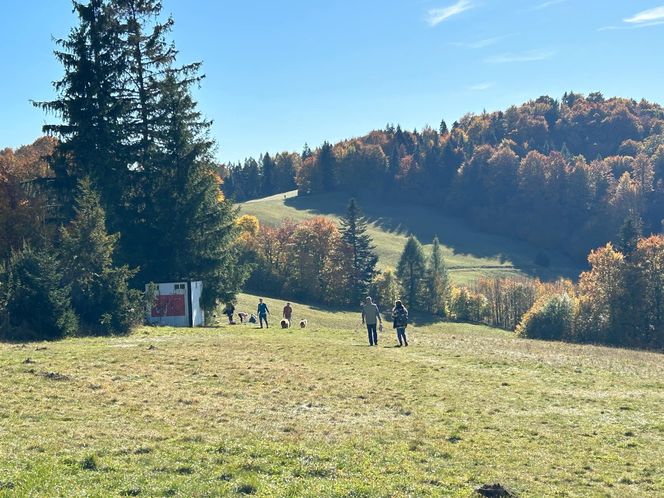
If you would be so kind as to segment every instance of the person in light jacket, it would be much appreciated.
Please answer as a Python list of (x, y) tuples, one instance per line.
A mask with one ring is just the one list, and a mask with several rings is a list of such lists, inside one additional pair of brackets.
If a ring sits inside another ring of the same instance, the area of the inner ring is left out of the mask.
[(382, 319), (377, 305), (373, 302), (371, 297), (367, 297), (363, 306), (362, 304), (362, 323), (366, 325), (368, 333), (369, 343), (370, 346), (377, 346), (378, 341), (377, 328), (378, 322), (382, 327)]

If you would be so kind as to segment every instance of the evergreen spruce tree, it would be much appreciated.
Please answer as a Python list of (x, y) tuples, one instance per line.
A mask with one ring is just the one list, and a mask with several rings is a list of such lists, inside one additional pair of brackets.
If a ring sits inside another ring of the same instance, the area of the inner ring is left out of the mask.
[(261, 173), (261, 196), (266, 197), (271, 195), (276, 192), (274, 186), (275, 172), (275, 165), (273, 160), (267, 152), (263, 156), (261, 160), (261, 166), (262, 164)]
[(441, 315), (445, 314), (445, 307), (449, 291), (449, 278), (447, 270), (440, 246), (439, 240), (436, 236), (433, 241), (433, 245), (431, 254), (426, 271), (426, 283), (425, 281), (427, 307), (429, 312)]
[(405, 300), (408, 307), (414, 310), (421, 310), (425, 308), (426, 304), (422, 302), (422, 297), (426, 272), (426, 268), (425, 259), (422, 246), (415, 236), (410, 235), (406, 243), (397, 266), (397, 274), (402, 286)]
[(24, 340), (58, 339), (76, 333), (78, 325), (76, 316), (71, 306), (70, 287), (64, 284), (63, 274), (57, 260), (54, 256), (52, 248), (34, 249), (26, 246), (22, 251), (13, 253), (7, 265), (6, 276), (6, 313), (8, 317), (8, 323), (4, 333), (6, 338)]
[(156, 153), (159, 145), (157, 140), (160, 128), (168, 125), (168, 117), (161, 112), (159, 105), (164, 81), (169, 75), (174, 74), (186, 84), (191, 76), (197, 82), (201, 80), (196, 75), (202, 64), (198, 62), (176, 67), (175, 62), (178, 53), (174, 45), (166, 39), (174, 24), (172, 17), (161, 20), (162, 4), (160, 0), (109, 0), (116, 8), (117, 15), (122, 28), (123, 55), (126, 60), (127, 84), (124, 95), (128, 106), (126, 118), (128, 132), (132, 139), (135, 167), (140, 172), (149, 174), (154, 172), (155, 163), (152, 154)]
[(150, 247), (152, 255), (146, 259), (144, 273), (148, 282), (166, 279), (199, 279), (203, 281), (204, 292), (202, 305), (210, 311), (218, 300), (230, 300), (245, 281), (245, 270), (238, 264), (236, 248), (234, 244), (237, 234), (235, 222), (237, 211), (229, 200), (225, 199), (220, 188), (221, 180), (216, 170), (212, 156), (213, 141), (208, 138), (209, 122), (202, 118), (188, 88), (195, 80), (184, 81), (171, 72), (162, 85), (160, 107), (169, 124), (160, 130), (156, 140), (162, 144), (157, 165), (160, 174), (151, 176), (148, 183), (152, 208), (150, 217), (144, 222), (150, 233), (157, 234)]
[(116, 267), (113, 262), (113, 257), (119, 236), (107, 234), (104, 213), (98, 194), (93, 191), (89, 181), (84, 180), (79, 183), (79, 192), (77, 197), (75, 211), (76, 215), (70, 225), (60, 230), (60, 247), (59, 252), (64, 270), (64, 277), (71, 287), (72, 304), (81, 321), (81, 325), (92, 333), (126, 333), (134, 326), (140, 323), (143, 317), (142, 292), (130, 289), (129, 282), (136, 272), (126, 266)]
[(303, 161), (313, 156), (313, 154), (308, 144), (306, 143), (305, 142), (301, 156), (302, 161)]
[(333, 191), (336, 187), (337, 184), (336, 179), (336, 161), (333, 150), (332, 145), (325, 141), (321, 147), (318, 158), (322, 179), (322, 183), (323, 191), (328, 192)]
[(445, 135), (449, 133), (449, 131), (446, 123), (444, 119), (442, 119), (440, 124), (439, 131), (441, 135)]
[(350, 303), (360, 302), (367, 294), (376, 272), (376, 266), (378, 259), (370, 236), (367, 232), (367, 221), (362, 215), (355, 200), (351, 199), (348, 205), (346, 215), (341, 221), (340, 231), (343, 242), (349, 246), (352, 259), (352, 273), (349, 278)]
[(127, 148), (126, 125), (127, 100), (124, 96), (127, 76), (121, 36), (122, 29), (118, 18), (116, 5), (106, 0), (90, 0), (86, 3), (73, 1), (74, 9), (80, 24), (72, 30), (68, 38), (57, 40), (58, 49), (54, 54), (64, 67), (64, 77), (53, 84), (59, 96), (55, 101), (34, 103), (39, 107), (60, 117), (63, 123), (44, 126), (44, 133), (57, 135), (60, 141), (51, 165), (56, 174), (57, 198), (61, 199), (64, 217), (71, 213), (67, 208), (73, 204), (77, 181), (83, 178), (89, 178), (102, 194), (104, 204), (112, 214), (112, 223), (119, 223), (123, 216), (118, 210), (123, 205), (122, 198), (128, 184), (129, 171), (127, 165), (131, 163)]
[(244, 187), (245, 199), (252, 199), (260, 197), (261, 175), (260, 169), (257, 161), (253, 158), (247, 158), (244, 162), (241, 174), (242, 182)]

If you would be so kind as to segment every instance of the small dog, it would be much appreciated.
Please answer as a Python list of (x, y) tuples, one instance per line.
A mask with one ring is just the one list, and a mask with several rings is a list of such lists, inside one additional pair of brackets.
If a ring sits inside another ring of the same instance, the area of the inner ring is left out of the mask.
[(284, 318), (280, 321), (281, 328), (284, 329), (290, 328), (290, 321)]
[(307, 327), (307, 319), (301, 319), (299, 323), (301, 328), (303, 329)]

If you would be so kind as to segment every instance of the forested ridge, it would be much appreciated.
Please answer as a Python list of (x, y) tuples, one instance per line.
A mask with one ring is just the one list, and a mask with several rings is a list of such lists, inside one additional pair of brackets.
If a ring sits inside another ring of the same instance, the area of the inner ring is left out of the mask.
[(332, 144), (326, 143), (312, 151), (307, 145), (301, 154), (283, 153), (221, 167), (225, 193), (239, 201), (273, 194), (295, 188), (303, 195), (345, 189), (361, 200), (364, 195), (380, 193), (385, 197), (435, 206), (446, 212), (465, 218), (478, 227), (526, 240), (544, 248), (560, 250), (583, 262), (589, 251), (609, 241), (619, 241), (622, 226), (629, 223), (642, 235), (661, 232), (664, 215), (664, 108), (654, 103), (623, 98), (604, 98), (599, 92), (586, 96), (567, 92), (560, 100), (545, 96), (499, 112), (466, 115), (449, 127), (443, 120), (438, 130), (426, 127), (420, 131), (406, 131), (391, 125), (363, 136)]

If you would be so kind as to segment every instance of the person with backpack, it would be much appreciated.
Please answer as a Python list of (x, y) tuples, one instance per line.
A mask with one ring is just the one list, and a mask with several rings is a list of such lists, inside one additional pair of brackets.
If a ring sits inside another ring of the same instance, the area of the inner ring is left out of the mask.
[(408, 311), (400, 300), (397, 300), (394, 307), (392, 311), (393, 322), (393, 326), (397, 332), (397, 338), (399, 343), (399, 347), (404, 346), (408, 346), (406, 335), (406, 329), (408, 322)]

